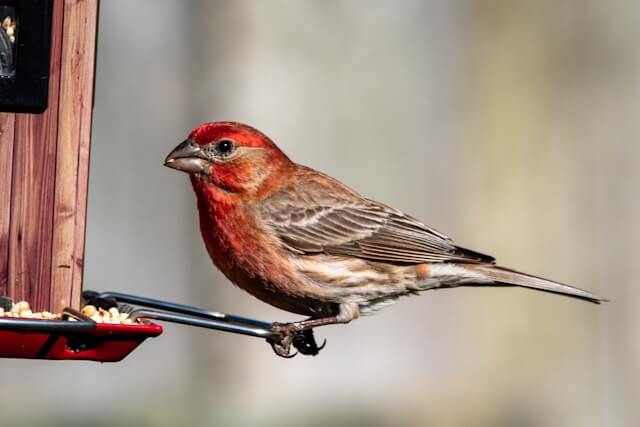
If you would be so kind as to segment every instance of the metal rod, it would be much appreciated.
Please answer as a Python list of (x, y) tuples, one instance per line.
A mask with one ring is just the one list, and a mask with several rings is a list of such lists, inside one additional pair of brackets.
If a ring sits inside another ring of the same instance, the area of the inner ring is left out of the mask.
[(231, 323), (225, 320), (217, 319), (208, 319), (176, 313), (167, 312), (150, 309), (136, 309), (128, 317), (134, 321), (140, 318), (160, 320), (176, 323), (235, 333), (262, 338), (275, 338), (280, 335), (267, 328), (256, 326), (249, 326), (241, 324)]
[(270, 323), (253, 319), (203, 309), (191, 306), (155, 299), (116, 292), (107, 291), (99, 294), (100, 298), (113, 298), (119, 302), (127, 303), (177, 313), (185, 314), (191, 316), (225, 322), (232, 322), (236, 323), (264, 329), (270, 329), (272, 325)]
[(13, 318), (3, 317), (0, 320), (0, 329), (5, 330), (35, 331), (50, 332), (90, 331), (96, 328), (96, 323), (92, 321), (45, 320), (37, 319)]

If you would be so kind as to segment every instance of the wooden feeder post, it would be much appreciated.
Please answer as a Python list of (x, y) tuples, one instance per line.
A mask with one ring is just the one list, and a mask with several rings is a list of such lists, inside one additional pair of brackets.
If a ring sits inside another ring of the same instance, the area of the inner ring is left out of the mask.
[(79, 306), (82, 287), (90, 138), (92, 117), (98, 7), (98, 0), (54, 0), (52, 27), (48, 109), (42, 114), (0, 113), (0, 294), (30, 302), (34, 310), (47, 310), (58, 313), (65, 306)]

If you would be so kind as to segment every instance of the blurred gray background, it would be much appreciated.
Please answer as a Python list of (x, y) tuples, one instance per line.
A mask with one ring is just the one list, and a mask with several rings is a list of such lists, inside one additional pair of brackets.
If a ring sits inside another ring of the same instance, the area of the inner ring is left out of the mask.
[(262, 340), (166, 324), (163, 336), (147, 342), (122, 363), (7, 361), (1, 362), (0, 425), (131, 426), (631, 426), (640, 424), (640, 338), (635, 328), (640, 316), (640, 249), (640, 119), (640, 3), (632, 1), (443, 1), (140, 1), (110, 0), (101, 2), (84, 288), (130, 292), (270, 320), (291, 320), (297, 317), (267, 306), (229, 284), (212, 266), (199, 236), (194, 199), (186, 176), (162, 167), (163, 157), (202, 121), (233, 120), (249, 123), (272, 137), (291, 158), (339, 178), (364, 195), (399, 208), (446, 232), (462, 245), (496, 256), (501, 264), (580, 286), (612, 299), (600, 306), (520, 289), (462, 289), (437, 291), (406, 299), (375, 317), (315, 331), (329, 342), (318, 358), (279, 359)]

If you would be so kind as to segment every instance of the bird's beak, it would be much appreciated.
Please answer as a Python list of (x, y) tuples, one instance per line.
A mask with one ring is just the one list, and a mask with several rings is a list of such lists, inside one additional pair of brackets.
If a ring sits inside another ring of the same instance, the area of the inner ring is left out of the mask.
[(192, 139), (186, 139), (173, 150), (166, 158), (164, 164), (165, 166), (188, 173), (207, 173), (210, 169), (210, 164), (205, 153), (201, 149)]

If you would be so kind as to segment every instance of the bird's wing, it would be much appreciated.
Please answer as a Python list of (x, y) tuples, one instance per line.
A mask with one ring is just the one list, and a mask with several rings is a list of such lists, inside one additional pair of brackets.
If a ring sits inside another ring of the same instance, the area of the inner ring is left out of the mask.
[(297, 182), (263, 201), (260, 212), (263, 219), (275, 232), (285, 248), (298, 254), (307, 255), (320, 253), (353, 256), (375, 261), (405, 263), (446, 262), (493, 263), (492, 257), (459, 247), (445, 235), (409, 216), (397, 210), (377, 202), (363, 198), (332, 178), (315, 173), (312, 178), (306, 177), (303, 184)]

